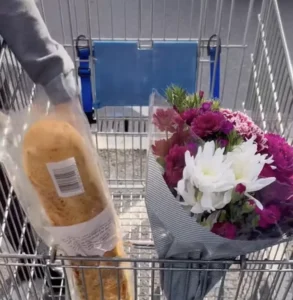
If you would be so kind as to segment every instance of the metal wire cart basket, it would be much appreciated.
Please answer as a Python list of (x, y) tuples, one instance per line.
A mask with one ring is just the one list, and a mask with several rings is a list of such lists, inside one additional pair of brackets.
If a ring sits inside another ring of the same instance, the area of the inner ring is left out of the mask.
[[(135, 299), (164, 299), (160, 287), (159, 273), (163, 262), (156, 257), (144, 201), (146, 153), (147, 149), (148, 97), (151, 88), (164, 89), (164, 82), (159, 79), (173, 80), (169, 71), (178, 64), (182, 56), (193, 63), (192, 67), (182, 64), (182, 73), (178, 73), (179, 78), (185, 73), (184, 82), (191, 91), (204, 90), (207, 95), (220, 99), (226, 107), (245, 109), (264, 130), (277, 132), (292, 141), (291, 122), (293, 98), (293, 73), (279, 10), (277, 0), (183, 0), (121, 0), (87, 0), (45, 1), (41, 0), (38, 4), (45, 20), (54, 38), (61, 42), (72, 56), (78, 71), (77, 78), (81, 84), (83, 108), (91, 124), (93, 138), (98, 152), (105, 164), (105, 171), (112, 193), (112, 197), (123, 228), (126, 246), (134, 275)], [(69, 267), (66, 261), (74, 260), (85, 261), (99, 258), (61, 257), (56, 249), (48, 249), (37, 236), (20, 206), (2, 166), (0, 186), (1, 213), (0, 250), (0, 299), (64, 299), (71, 296), (64, 291), (68, 288), (68, 281), (64, 269)], [(293, 246), (286, 243), (234, 260), (218, 261), (219, 269), (214, 269), (208, 261), (188, 261), (190, 272), (214, 270), (223, 273), (223, 278), (204, 299), (239, 299), (280, 300), (293, 299)], [(3, 41), (0, 54), (0, 109), (20, 109), (34, 98), (35, 87)], [(149, 59), (156, 62), (157, 82), (143, 82), (144, 75), (148, 73)], [(122, 95), (117, 101), (109, 101), (117, 91)], [(136, 57), (140, 72), (133, 67), (132, 56)], [(124, 74), (131, 74), (131, 79), (119, 82)], [(168, 272), (177, 272), (179, 267), (174, 265)], [(141, 91), (137, 96), (134, 91), (138, 86)], [(79, 265), (80, 273), (86, 267)]]

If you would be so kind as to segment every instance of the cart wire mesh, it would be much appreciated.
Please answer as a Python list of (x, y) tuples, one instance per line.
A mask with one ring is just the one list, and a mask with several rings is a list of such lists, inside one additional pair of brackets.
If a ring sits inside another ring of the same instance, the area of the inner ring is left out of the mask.
[[(198, 47), (197, 89), (209, 95), (215, 84), (214, 79), (210, 82), (210, 58), (206, 51), (209, 38), (216, 33), (212, 45), (217, 47), (215, 63), (221, 58), (220, 100), (224, 106), (234, 109), (244, 109), (265, 131), (274, 131), (283, 135), (291, 142), (291, 129), (293, 73), (277, 1), (273, 0), (254, 1), (226, 0), (122, 0), (82, 0), (51, 1), (39, 0), (39, 7), (52, 35), (69, 51), (78, 69), (79, 60), (76, 55), (75, 48), (77, 37), (81, 34), (85, 35), (90, 45), (95, 41), (137, 40), (138, 45), (152, 41), (197, 41)], [(148, 120), (148, 108), (140, 106), (114, 107), (103, 107), (95, 111), (96, 123), (91, 125), (93, 140), (102, 159), (112, 194), (112, 198), (122, 226), (125, 245), (134, 279), (135, 299), (145, 300), (150, 299), (155, 300), (164, 299), (160, 287), (159, 273), (163, 268), (163, 261), (158, 258), (154, 249), (151, 232), (145, 206), (145, 184)], [(70, 298), (68, 291), (68, 279), (64, 270), (69, 267), (67, 262), (78, 260), (80, 273), (85, 272), (87, 260), (104, 260), (90, 257), (81, 258), (61, 256), (58, 249), (48, 249), (36, 234), (20, 205), (2, 165), (0, 177), (1, 220), (0, 243), (0, 299), (65, 299), (65, 293)], [(204, 261), (169, 261), (169, 272), (179, 272), (182, 264), (187, 263), (189, 272), (206, 271), (221, 272), (223, 277), (204, 299), (290, 300), (293, 296), (293, 248), (288, 242), (238, 259), (214, 262)], [(0, 110), (22, 110), (35, 97), (36, 88), (3, 41), (0, 54)], [(88, 61), (91, 69), (95, 69), (95, 58), (92, 51)], [(92, 92), (95, 99), (95, 72), (91, 72)], [(119, 267), (115, 267), (118, 279)], [(221, 55), (219, 47), (221, 38)], [(187, 299), (183, 294), (181, 299)]]

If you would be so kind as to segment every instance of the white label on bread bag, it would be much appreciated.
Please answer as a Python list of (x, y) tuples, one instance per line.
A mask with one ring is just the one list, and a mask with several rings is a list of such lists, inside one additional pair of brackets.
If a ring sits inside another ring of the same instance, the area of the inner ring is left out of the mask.
[(57, 227), (48, 227), (46, 228), (52, 235), (56, 243), (65, 251), (67, 255), (82, 256), (103, 256), (105, 252), (112, 250), (116, 245), (118, 241), (117, 231), (114, 214), (110, 206), (108, 206), (98, 215), (92, 219), (86, 222), (71, 226)]
[(48, 163), (46, 164), (54, 184), (57, 192), (59, 196), (64, 198), (69, 197), (76, 196), (84, 193), (84, 189), (75, 160), (73, 157), (66, 160), (54, 163)]

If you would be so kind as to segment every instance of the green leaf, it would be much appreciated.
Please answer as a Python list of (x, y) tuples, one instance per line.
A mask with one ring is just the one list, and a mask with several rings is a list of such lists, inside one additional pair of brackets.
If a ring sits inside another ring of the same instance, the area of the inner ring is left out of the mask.
[(224, 210), (222, 210), (218, 219), (219, 222), (225, 222), (227, 219), (227, 212)]
[(254, 211), (254, 207), (251, 205), (246, 201), (242, 207), (242, 213), (245, 214), (250, 213)]
[(201, 191), (197, 190), (195, 190), (195, 198), (197, 201), (201, 201), (200, 200), (202, 197), (203, 193)]
[(167, 88), (165, 94), (168, 102), (172, 105), (176, 106), (176, 108), (180, 111), (182, 111), (184, 106), (185, 101), (186, 103), (187, 91), (179, 86), (173, 85)]
[(158, 164), (162, 166), (164, 169), (165, 167), (165, 161), (163, 157), (158, 157), (156, 160)]
[(200, 222), (200, 226), (201, 225), (206, 228), (210, 229), (210, 224), (206, 221), (208, 220), (204, 220)]
[(234, 189), (232, 192), (232, 194), (231, 199), (232, 197), (231, 203), (235, 203), (240, 201), (246, 196), (243, 196), (243, 195), (236, 192), (235, 191)]
[[(188, 95), (187, 91), (180, 87), (175, 85), (173, 85), (167, 88), (165, 93), (168, 103), (169, 103), (177, 108), (179, 112), (181, 112), (187, 109), (194, 108), (199, 108), (204, 101), (205, 103), (205, 99), (200, 99), (199, 95), (195, 94)], [(218, 110), (220, 105), (219, 102), (215, 101), (214, 106), (214, 110)]]
[(254, 228), (258, 227), (259, 219), (260, 219), (258, 215), (256, 215), (252, 220), (251, 225), (252, 223), (253, 228)]
[(200, 100), (197, 96), (196, 94), (192, 95), (189, 95), (187, 96), (185, 101), (183, 103), (183, 108), (185, 109), (196, 108), (200, 106)]
[(218, 101), (213, 101), (212, 106), (212, 110), (214, 111), (218, 111), (220, 108), (220, 102)]
[(233, 130), (227, 135), (228, 141), (228, 145), (226, 147), (226, 152), (228, 152), (232, 151), (234, 147), (240, 145), (243, 141), (242, 137), (234, 130)]

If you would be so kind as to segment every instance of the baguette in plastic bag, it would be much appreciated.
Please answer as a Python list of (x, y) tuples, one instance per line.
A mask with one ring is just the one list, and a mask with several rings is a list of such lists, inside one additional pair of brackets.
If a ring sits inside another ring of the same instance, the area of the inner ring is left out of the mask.
[[(8, 173), (25, 210), (26, 211), (39, 206), (39, 217), (33, 220), (38, 233), (46, 231), (67, 255), (81, 256), (125, 257), (117, 218), (103, 174), (103, 170), (98, 163), (96, 154), (92, 144), (90, 131), (77, 100), (54, 106), (46, 105), (41, 101), (35, 103), (28, 107), (19, 120), (11, 115), (9, 124), (10, 138), (15, 143), (5, 150)], [(74, 260), (70, 261), (75, 286), (70, 290), (72, 299), (85, 299), (94, 300), (103, 299), (112, 300), (116, 299), (129, 300), (133, 299), (129, 271), (123, 270), (123, 264), (114, 261), (99, 261), (98, 257), (95, 261), (84, 261)], [(31, 195), (31, 199), (23, 199), (24, 195)], [(78, 269), (79, 265), (87, 267)], [(16, 169), (19, 170), (19, 174), (15, 174)], [(33, 189), (28, 194), (27, 189)]]

